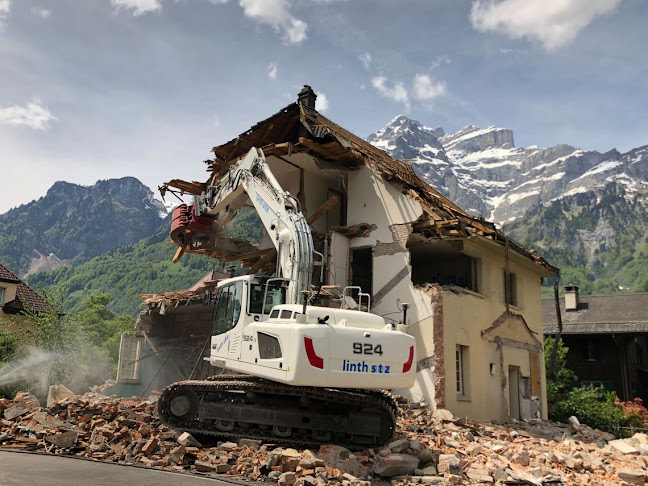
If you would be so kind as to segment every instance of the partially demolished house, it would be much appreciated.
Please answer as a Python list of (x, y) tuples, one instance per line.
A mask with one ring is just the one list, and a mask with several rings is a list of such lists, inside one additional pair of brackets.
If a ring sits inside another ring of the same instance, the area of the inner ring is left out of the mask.
[[(451, 410), (455, 415), (483, 419), (547, 417), (542, 339), (541, 279), (557, 275), (558, 270), (536, 254), (513, 241), (488, 222), (468, 214), (418, 177), (408, 163), (395, 159), (315, 111), (315, 93), (306, 85), (295, 102), (228, 142), (213, 149), (214, 159), (206, 161), (214, 181), (253, 147), (262, 148), (269, 166), (284, 189), (297, 197), (311, 226), (317, 250), (325, 255), (324, 272), (316, 267), (313, 281), (317, 288), (359, 286), (371, 295), (371, 312), (400, 323), (404, 303), (409, 304), (404, 330), (417, 338), (417, 383), (413, 389), (399, 391), (414, 400), (424, 399), (428, 405)], [(212, 251), (195, 250), (226, 261), (238, 261), (250, 272), (273, 273), (275, 260), (271, 242), (265, 240), (256, 248), (233, 241)], [(206, 184), (173, 180), (168, 185), (184, 192), (199, 194)], [(190, 245), (176, 254), (192, 250)]]
[(140, 296), (146, 305), (136, 320), (137, 333), (122, 335), (121, 341), (116, 383), (107, 390), (108, 393), (123, 396), (148, 396), (152, 391), (161, 389), (173, 382), (185, 379), (197, 379), (204, 378), (213, 372), (202, 358), (206, 355), (210, 335), (211, 317), (213, 310), (213, 303), (207, 306), (203, 305), (204, 292), (208, 289), (213, 289), (220, 279), (228, 277), (223, 273), (211, 271), (189, 289), (158, 294), (145, 294)]

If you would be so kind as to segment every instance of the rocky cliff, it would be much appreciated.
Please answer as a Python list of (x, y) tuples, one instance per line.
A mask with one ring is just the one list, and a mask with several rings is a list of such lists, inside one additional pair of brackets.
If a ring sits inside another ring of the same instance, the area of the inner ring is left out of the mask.
[(120, 246), (131, 244), (151, 234), (159, 227), (166, 212), (164, 205), (154, 198), (151, 190), (132, 176), (119, 179), (99, 181), (94, 185), (88, 187), (61, 181), (54, 184), (44, 197), (13, 209), (0, 216), (0, 262), (22, 276), (39, 271), (52, 269), (72, 263), (82, 262)]

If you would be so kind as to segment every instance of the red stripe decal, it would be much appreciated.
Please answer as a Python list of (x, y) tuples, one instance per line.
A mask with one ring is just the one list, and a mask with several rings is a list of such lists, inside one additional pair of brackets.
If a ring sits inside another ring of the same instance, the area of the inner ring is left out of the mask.
[(311, 365), (316, 368), (323, 369), (324, 361), (321, 357), (317, 356), (314, 350), (313, 342), (312, 338), (304, 337), (305, 348), (308, 359)]
[(411, 368), (413, 363), (414, 355), (414, 346), (410, 346), (409, 357), (408, 361), (403, 365), (403, 373), (407, 373)]

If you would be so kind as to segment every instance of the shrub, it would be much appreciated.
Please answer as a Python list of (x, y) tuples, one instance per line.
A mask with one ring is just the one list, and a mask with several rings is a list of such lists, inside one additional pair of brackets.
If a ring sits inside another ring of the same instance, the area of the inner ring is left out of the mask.
[(629, 427), (644, 428), (648, 427), (648, 409), (644, 406), (641, 398), (635, 398), (634, 400), (625, 402), (618, 401), (617, 403), (621, 406), (624, 414), (626, 423), (625, 425)]
[(570, 416), (575, 416), (583, 423), (591, 427), (614, 433), (618, 433), (620, 427), (626, 426), (627, 422), (623, 407), (619, 403), (615, 393), (606, 391), (601, 388), (586, 388), (580, 387), (569, 390), (563, 399), (554, 404), (552, 412), (553, 418), (561, 422), (567, 422)]

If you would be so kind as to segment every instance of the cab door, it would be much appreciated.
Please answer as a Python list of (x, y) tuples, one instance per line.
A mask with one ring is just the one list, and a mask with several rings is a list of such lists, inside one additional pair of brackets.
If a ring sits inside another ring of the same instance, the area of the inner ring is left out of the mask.
[(240, 329), (237, 333), (237, 325), (241, 319), (243, 284), (241, 280), (225, 286), (220, 289), (212, 320), (211, 356), (223, 359), (231, 359), (238, 360), (240, 356), (241, 342), (241, 334)]

